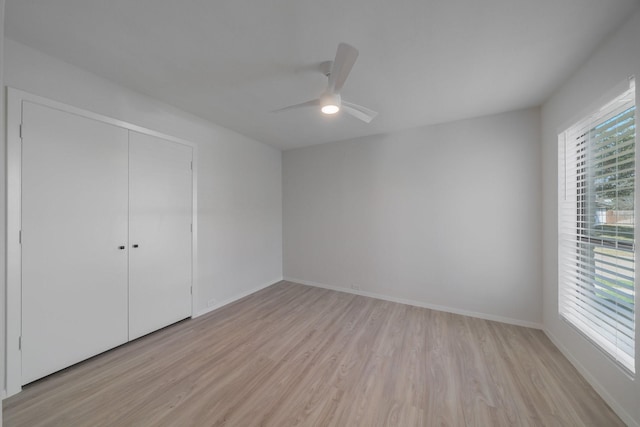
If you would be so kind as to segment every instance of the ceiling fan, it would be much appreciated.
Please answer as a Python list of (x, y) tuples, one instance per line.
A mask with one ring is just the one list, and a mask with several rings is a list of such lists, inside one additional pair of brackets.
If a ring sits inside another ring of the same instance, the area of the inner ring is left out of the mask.
[(283, 108), (275, 111), (281, 111), (305, 107), (319, 106), (322, 113), (329, 115), (335, 114), (342, 110), (351, 115), (367, 123), (369, 123), (378, 113), (365, 107), (346, 101), (341, 99), (340, 92), (359, 54), (358, 50), (354, 47), (345, 43), (339, 43), (334, 61), (322, 62), (323, 73), (328, 76), (328, 84), (326, 90), (321, 94), (320, 98), (294, 105)]

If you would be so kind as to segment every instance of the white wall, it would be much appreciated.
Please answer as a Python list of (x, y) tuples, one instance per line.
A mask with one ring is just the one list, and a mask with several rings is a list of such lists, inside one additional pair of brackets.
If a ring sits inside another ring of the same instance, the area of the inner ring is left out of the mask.
[(539, 327), (542, 317), (541, 294), (540, 145), (538, 108), (335, 143), (285, 151), (283, 155), (284, 233), (284, 270), (286, 280), (347, 289), (354, 285), (366, 293), (425, 306)]
[[(5, 187), (6, 172), (5, 163), (6, 145), (5, 140), (6, 136), (5, 127), (5, 93), (4, 86), (3, 67), (0, 65), (0, 148), (0, 172), (0, 209), (0, 242), (4, 242), (0, 246), (0, 349), (0, 394), (5, 390), (5, 371), (4, 367), (5, 361), (5, 293), (6, 288), (5, 241), (6, 208)], [(5, 0), (0, 0), (0, 63), (3, 64), (4, 38), (4, 18)], [(2, 426), (2, 405), (0, 400), (0, 427)]]
[[(631, 379), (558, 316), (557, 291), (558, 282), (557, 247), (557, 148), (558, 134), (598, 105), (599, 100), (633, 74), (640, 80), (640, 10), (630, 20), (604, 43), (592, 56), (542, 107), (543, 169), (543, 242), (544, 324), (546, 332), (592, 383), (600, 393), (629, 425), (640, 425), (640, 381)], [(640, 344), (639, 329), (636, 325), (636, 344)], [(636, 350), (636, 365), (640, 355), (640, 350)], [(640, 368), (635, 376), (640, 375)]]
[(198, 147), (198, 257), (195, 311), (200, 313), (210, 308), (206, 303), (220, 304), (280, 280), (282, 276), (282, 225), (281, 152), (273, 148), (124, 88), (11, 40), (5, 38), (5, 84), (29, 92), (196, 143)]

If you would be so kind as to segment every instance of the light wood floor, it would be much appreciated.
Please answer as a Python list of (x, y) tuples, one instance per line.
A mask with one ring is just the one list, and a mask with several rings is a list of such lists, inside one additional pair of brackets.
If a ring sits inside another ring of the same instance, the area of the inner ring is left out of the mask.
[(4, 426), (279, 426), (563, 426), (611, 426), (624, 425), (541, 331), (429, 310), (338, 292), (282, 282), (209, 314), (178, 324), (108, 352), (25, 387), (22, 393), (4, 401)]

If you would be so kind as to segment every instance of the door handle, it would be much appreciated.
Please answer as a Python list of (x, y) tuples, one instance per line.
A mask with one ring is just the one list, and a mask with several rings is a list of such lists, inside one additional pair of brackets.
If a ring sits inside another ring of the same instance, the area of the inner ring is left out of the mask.
[(124, 250), (125, 248), (125, 246), (120, 246), (118, 247), (120, 250)]
[(132, 246), (133, 248), (137, 248), (140, 246), (137, 244), (133, 244)]

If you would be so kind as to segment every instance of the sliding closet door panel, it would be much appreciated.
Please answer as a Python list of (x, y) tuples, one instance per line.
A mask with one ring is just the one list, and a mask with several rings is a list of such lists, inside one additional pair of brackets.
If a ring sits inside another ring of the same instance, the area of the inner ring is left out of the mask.
[(127, 130), (34, 103), (23, 102), (22, 193), (22, 379), (25, 384), (127, 341), (127, 185), (128, 179)]
[(151, 136), (130, 132), (130, 216), (129, 325), (130, 340), (185, 318), (191, 316), (192, 244), (191, 226), (192, 216), (192, 148)]

